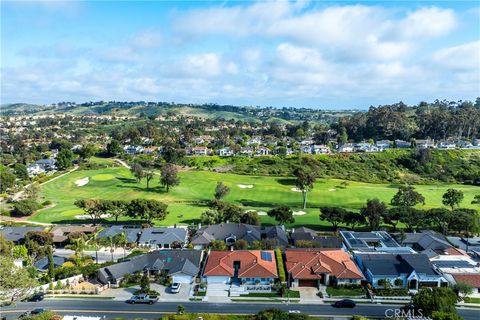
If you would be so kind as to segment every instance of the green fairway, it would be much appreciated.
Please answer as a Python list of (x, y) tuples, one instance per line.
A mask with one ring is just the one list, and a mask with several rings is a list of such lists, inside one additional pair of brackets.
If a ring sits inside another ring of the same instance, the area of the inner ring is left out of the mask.
[[(78, 199), (95, 198), (128, 200), (138, 198), (147, 198), (160, 200), (168, 204), (169, 214), (165, 220), (156, 222), (160, 225), (187, 224), (197, 223), (201, 213), (206, 210), (205, 202), (212, 199), (217, 181), (221, 181), (230, 187), (231, 191), (224, 200), (242, 205), (247, 209), (266, 211), (275, 206), (282, 204), (290, 206), (295, 211), (301, 211), (302, 199), (301, 193), (292, 191), (294, 181), (290, 178), (236, 175), (228, 173), (215, 173), (207, 171), (187, 171), (178, 173), (182, 182), (168, 193), (160, 186), (158, 175), (150, 182), (151, 188), (147, 191), (145, 179), (140, 183), (136, 183), (129, 170), (123, 167), (112, 167), (96, 170), (79, 170), (46, 184), (42, 188), (42, 200), (51, 200), (56, 206), (40, 211), (29, 219), (34, 221), (59, 223), (82, 222), (74, 216), (85, 214), (72, 203)], [(341, 206), (348, 209), (358, 209), (365, 204), (366, 200), (375, 197), (388, 203), (397, 190), (397, 185), (371, 184), (349, 181), (349, 185), (344, 190), (338, 187), (342, 181), (319, 179), (308, 196), (308, 207), (303, 215), (296, 215), (294, 225), (301, 225), (319, 228), (328, 224), (319, 220), (319, 206)], [(442, 207), (442, 194), (449, 188), (461, 189), (466, 196), (461, 206), (473, 208), (474, 206), (470, 204), (475, 194), (480, 194), (480, 187), (460, 185), (420, 185), (415, 188), (426, 197), (426, 204), (422, 208)], [(274, 224), (274, 220), (266, 216), (260, 216), (263, 222)], [(78, 186), (74, 183), (85, 179), (89, 177), (87, 185)], [(244, 188), (237, 186), (242, 184)]]

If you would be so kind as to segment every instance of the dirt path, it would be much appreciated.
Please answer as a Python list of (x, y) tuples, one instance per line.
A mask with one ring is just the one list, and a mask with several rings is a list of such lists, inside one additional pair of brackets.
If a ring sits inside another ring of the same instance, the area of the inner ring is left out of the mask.
[(21, 217), (17, 218), (18, 217), (12, 217), (0, 216), (0, 222), (13, 222), (30, 224), (42, 226), (50, 226), (54, 224), (39, 222), (26, 220), (32, 216)]
[(128, 169), (132, 168), (124, 161), (120, 159), (115, 159), (116, 162)]

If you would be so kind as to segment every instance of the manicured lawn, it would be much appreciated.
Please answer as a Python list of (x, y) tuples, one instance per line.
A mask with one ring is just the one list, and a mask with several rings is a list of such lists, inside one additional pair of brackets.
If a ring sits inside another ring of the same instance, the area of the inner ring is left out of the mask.
[(480, 304), (480, 298), (472, 297), (467, 297), (463, 300), (465, 300), (465, 302), (470, 303), (475, 303)]
[(338, 287), (340, 288), (331, 287), (327, 287), (326, 290), (329, 296), (341, 296), (350, 297), (361, 296), (365, 295), (365, 290), (362, 288), (344, 288)]
[[(295, 211), (306, 211), (305, 215), (296, 215), (294, 224), (320, 229), (330, 225), (318, 219), (320, 206), (341, 206), (348, 209), (357, 210), (363, 206), (367, 199), (375, 197), (388, 203), (397, 190), (396, 185), (362, 183), (350, 181), (346, 189), (337, 188), (342, 181), (321, 179), (317, 181), (313, 190), (308, 195), (308, 209), (301, 210), (302, 200), (301, 193), (290, 190), (294, 187), (292, 178), (251, 176), (203, 171), (187, 171), (179, 173), (181, 181), (180, 185), (172, 188), (168, 194), (159, 184), (158, 175), (150, 182), (150, 190), (147, 190), (145, 179), (140, 183), (136, 183), (129, 170), (123, 167), (113, 167), (97, 170), (78, 170), (42, 186), (42, 201), (51, 200), (56, 206), (40, 211), (29, 219), (34, 221), (59, 223), (82, 222), (74, 216), (85, 214), (72, 203), (78, 199), (96, 198), (129, 200), (139, 198), (157, 199), (168, 204), (169, 214), (165, 220), (155, 222), (159, 225), (187, 224), (198, 223), (200, 214), (207, 209), (205, 203), (213, 198), (216, 182), (221, 181), (230, 187), (231, 191), (224, 200), (241, 205), (245, 208), (264, 212), (278, 205), (288, 205)], [(475, 194), (480, 194), (480, 187), (460, 185), (421, 185), (416, 188), (426, 197), (426, 204), (422, 208), (442, 207), (442, 194), (449, 188), (461, 189), (466, 194), (462, 206), (473, 207), (470, 203)], [(89, 177), (88, 185), (76, 186), (75, 181)], [(275, 221), (267, 216), (260, 216), (263, 223), (275, 223)], [(253, 185), (253, 188), (240, 188), (239, 185)], [(128, 218), (119, 219), (124, 223)]]

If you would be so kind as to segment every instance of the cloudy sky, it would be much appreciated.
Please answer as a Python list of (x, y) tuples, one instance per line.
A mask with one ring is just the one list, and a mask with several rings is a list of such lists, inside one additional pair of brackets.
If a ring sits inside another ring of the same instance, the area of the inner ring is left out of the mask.
[(1, 1), (1, 83), (2, 103), (22, 102), (49, 103), (60, 101), (125, 100), (169, 101), (198, 103), (211, 102), (223, 104), (328, 108), (365, 108), (369, 106), (400, 101), (415, 103), (437, 99), (459, 100), (472, 99), (480, 95), (480, 7), (477, 1), (382, 1), (297, 1), (255, 2), (243, 1), (177, 2), (127, 1), (51, 2)]

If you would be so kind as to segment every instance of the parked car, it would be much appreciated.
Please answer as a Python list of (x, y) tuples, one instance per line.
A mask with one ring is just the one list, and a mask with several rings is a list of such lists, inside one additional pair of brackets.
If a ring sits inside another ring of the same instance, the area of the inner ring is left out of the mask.
[(28, 311), (24, 313), (19, 317), (22, 318), (29, 316), (37, 315), (48, 311), (47, 309), (43, 308), (37, 308), (30, 311)]
[(33, 302), (38, 302), (44, 300), (44, 293), (37, 293), (33, 295), (27, 300)]
[(181, 288), (181, 284), (179, 283), (173, 283), (171, 286), (171, 293), (179, 293)]
[(333, 305), (333, 307), (340, 308), (353, 308), (357, 305), (356, 304), (353, 300), (347, 299), (341, 299), (343, 300), (336, 301)]
[(152, 304), (158, 301), (159, 300), (158, 296), (154, 295), (142, 294), (133, 296), (128, 300), (126, 302), (131, 304), (140, 303)]

